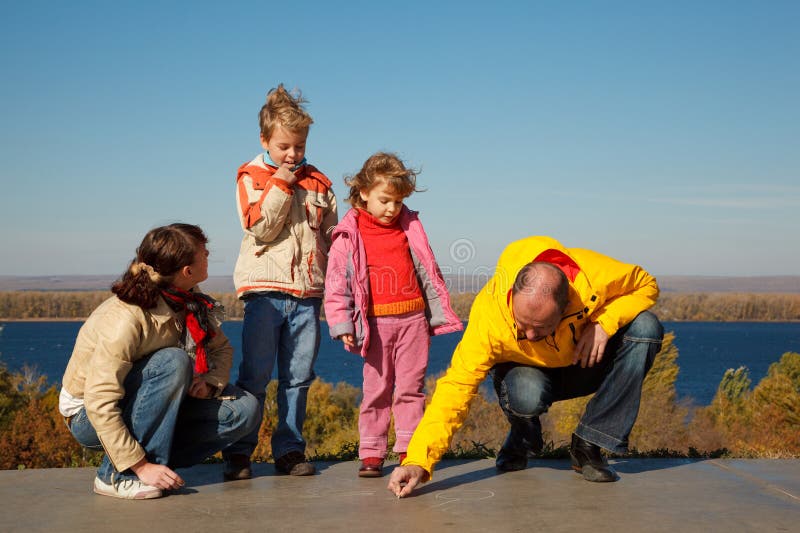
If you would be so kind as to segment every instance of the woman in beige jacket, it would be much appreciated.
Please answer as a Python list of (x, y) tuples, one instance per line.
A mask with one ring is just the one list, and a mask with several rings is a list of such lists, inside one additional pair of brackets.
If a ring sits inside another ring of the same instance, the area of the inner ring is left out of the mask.
[(59, 408), (75, 438), (85, 447), (106, 452), (94, 483), (95, 493), (127, 499), (159, 498), (165, 490), (180, 488), (185, 483), (173, 468), (194, 465), (251, 432), (259, 420), (257, 399), (228, 382), (233, 350), (220, 327), (223, 309), (213, 299), (193, 289), (208, 277), (207, 239), (199, 227), (186, 224), (174, 224), (153, 229), (145, 236), (130, 267), (112, 287), (113, 296), (96, 308), (81, 329), (63, 379)]

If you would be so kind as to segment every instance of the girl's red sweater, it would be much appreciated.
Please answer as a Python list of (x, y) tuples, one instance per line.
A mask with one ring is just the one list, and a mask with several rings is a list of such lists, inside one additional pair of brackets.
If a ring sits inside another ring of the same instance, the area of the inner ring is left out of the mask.
[(397, 315), (426, 309), (418, 282), (407, 238), (397, 219), (392, 223), (387, 225), (380, 222), (365, 210), (359, 210), (358, 226), (366, 254), (370, 296), (368, 316), (382, 316)]

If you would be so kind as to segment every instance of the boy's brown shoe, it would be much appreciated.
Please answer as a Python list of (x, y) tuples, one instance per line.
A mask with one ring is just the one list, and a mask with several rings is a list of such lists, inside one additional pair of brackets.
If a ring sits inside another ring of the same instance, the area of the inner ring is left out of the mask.
[(314, 465), (306, 460), (304, 454), (298, 451), (291, 451), (275, 460), (275, 467), (278, 473), (296, 476), (304, 476), (313, 475), (316, 471)]
[(252, 477), (251, 464), (248, 456), (243, 454), (232, 454), (232, 455), (225, 457), (225, 462), (223, 474), (224, 481), (229, 481), (249, 479)]

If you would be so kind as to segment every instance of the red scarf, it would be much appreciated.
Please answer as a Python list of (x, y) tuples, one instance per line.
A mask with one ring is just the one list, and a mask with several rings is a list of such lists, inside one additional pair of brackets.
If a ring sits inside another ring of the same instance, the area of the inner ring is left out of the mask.
[(209, 326), (208, 312), (217, 304), (212, 298), (199, 292), (189, 292), (173, 286), (160, 292), (170, 306), (175, 311), (185, 311), (185, 325), (196, 346), (194, 370), (195, 374), (202, 374), (207, 373), (209, 369), (206, 354), (206, 345), (216, 334)]

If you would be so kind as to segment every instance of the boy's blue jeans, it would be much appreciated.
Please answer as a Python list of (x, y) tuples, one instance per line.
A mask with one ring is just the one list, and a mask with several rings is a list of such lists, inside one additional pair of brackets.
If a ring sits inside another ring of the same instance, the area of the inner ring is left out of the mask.
[[(148, 462), (167, 465), (172, 468), (187, 467), (198, 463), (236, 441), (253, 429), (258, 421), (258, 402), (253, 396), (229, 383), (221, 394), (225, 396), (236, 396), (235, 400), (197, 399), (186, 395), (192, 380), (192, 360), (183, 349), (166, 347), (136, 362), (124, 380), (125, 396), (119, 403), (124, 421), (132, 435), (144, 448)], [(78, 442), (85, 447), (100, 451), (104, 450), (96, 433), (83, 408), (70, 420), (70, 430)], [(96, 475), (107, 484), (113, 479), (138, 479), (129, 469), (118, 473), (106, 454)]]
[(511, 430), (503, 449), (513, 454), (525, 455), (529, 452), (539, 453), (542, 447), (542, 437), (539, 416), (547, 411), (552, 403), (594, 393), (574, 433), (584, 440), (616, 453), (627, 453), (629, 435), (638, 415), (643, 381), (661, 347), (664, 328), (654, 314), (644, 311), (610, 338), (604, 356), (599, 365), (583, 368), (578, 365), (560, 368), (546, 368), (507, 363), (496, 365), (491, 371), (501, 407), (511, 424)]
[[(280, 292), (267, 292), (248, 295), (245, 300), (242, 336), (242, 356), (237, 385), (255, 396), (258, 400), (260, 419), (263, 413), (267, 385), (277, 358), (278, 389), (277, 393), (278, 421), (271, 440), (273, 458), (279, 458), (292, 451), (305, 452), (306, 443), (302, 434), (305, 417), (308, 390), (315, 377), (313, 370), (320, 343), (320, 326), (319, 319), (321, 298), (298, 298)], [(258, 444), (259, 425), (252, 432), (227, 449), (224, 455), (236, 454), (251, 455)]]

